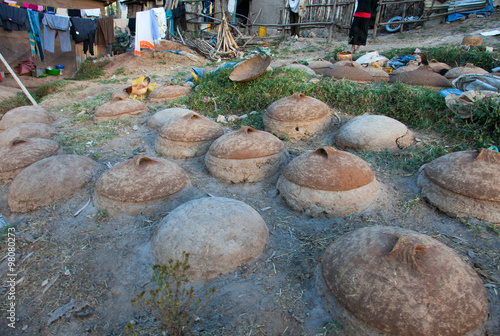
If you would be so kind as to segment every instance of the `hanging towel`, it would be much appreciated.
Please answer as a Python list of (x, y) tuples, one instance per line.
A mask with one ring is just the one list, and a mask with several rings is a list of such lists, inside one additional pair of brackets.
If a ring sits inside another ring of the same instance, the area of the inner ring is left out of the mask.
[(159, 29), (158, 24), (156, 19), (156, 15), (154, 11), (152, 10), (150, 10), (151, 22), (151, 27), (153, 40), (154, 44), (158, 44), (159, 43), (161, 38)]
[(96, 9), (82, 9), (81, 12), (82, 18), (83, 16), (90, 17), (100, 17), (101, 13), (101, 10), (98, 8), (94, 8)]
[(28, 30), (28, 26), (27, 24), (28, 20), (27, 13), (27, 8), (19, 8), (4, 4), (0, 2), (0, 19), (2, 23), (4, 30), (9, 31), (19, 31)]
[(168, 31), (170, 35), (175, 35), (174, 25), (174, 21), (173, 14), (172, 10), (167, 10), (165, 11), (166, 17), (166, 19), (168, 23)]
[(115, 44), (114, 27), (113, 17), (106, 17), (104, 18), (100, 18), (96, 19), (96, 24), (97, 28), (96, 35), (96, 44), (106, 46)]
[(155, 49), (154, 45), (152, 29), (151, 16), (150, 11), (141, 11), (136, 13), (136, 29), (135, 48), (134, 52), (136, 56), (141, 54), (140, 48), (146, 48)]
[(71, 51), (71, 47), (70, 34), (69, 30), (70, 28), (70, 22), (69, 17), (67, 17), (51, 14), (46, 14), (41, 22), (44, 26), (44, 38), (45, 50), (53, 53), (54, 51), (56, 32), (58, 33), (62, 52), (67, 52)]
[(64, 8), (57, 8), (56, 10), (56, 14), (62, 16), (69, 16), (68, 13), (68, 9)]
[(162, 8), (153, 8), (152, 10), (154, 11), (158, 25), (159, 32), (160, 36), (160, 38), (165, 38), (166, 36), (167, 26), (165, 10)]
[[(35, 55), (38, 54), (41, 60), (44, 61), (44, 55), (42, 37), (40, 27), (39, 12), (31, 9), (27, 9), (27, 12), (30, 24), (30, 46), (31, 44), (31, 38), (33, 38), (35, 46)], [(33, 52), (33, 45), (32, 47), (32, 54)]]

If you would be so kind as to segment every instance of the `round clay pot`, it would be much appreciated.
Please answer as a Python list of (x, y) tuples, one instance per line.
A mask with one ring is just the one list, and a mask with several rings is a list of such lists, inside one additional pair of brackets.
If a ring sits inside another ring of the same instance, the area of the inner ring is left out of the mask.
[(465, 36), (463, 39), (461, 44), (463, 45), (470, 46), (478, 46), (482, 44), (483, 42), (483, 38), (476, 36)]
[(447, 79), (452, 80), (462, 75), (467, 74), (487, 74), (488, 72), (482, 68), (478, 67), (471, 63), (467, 63), (465, 66), (453, 68), (446, 73), (445, 76)]
[(452, 86), (450, 81), (443, 76), (433, 71), (430, 67), (426, 66), (421, 66), (417, 69), (412, 71), (408, 71), (397, 75), (391, 75), (389, 82), (393, 83), (398, 81), (406, 84), (415, 85), (419, 85), (432, 87), (439, 88), (447, 88)]
[(23, 106), (15, 108), (6, 112), (0, 120), (0, 131), (2, 131), (23, 123), (39, 123), (52, 124), (54, 120), (50, 115), (48, 115), (45, 109), (37, 105), (32, 105), (30, 106)]
[(325, 71), (329, 69), (333, 64), (330, 62), (320, 58), (316, 60), (309, 63), (308, 66), (310, 68), (317, 74), (319, 75), (323, 75)]
[(359, 229), (343, 235), (332, 243), (326, 250), (322, 258), (322, 273), (329, 290), (334, 297), (355, 320), (346, 322), (362, 331), (366, 325), (372, 327), (373, 332), (366, 333), (350, 331), (357, 335), (401, 335), (418, 336), (441, 335), (484, 335), (482, 323), (487, 316), (488, 302), (485, 289), (481, 280), (473, 269), (467, 264), (450, 248), (433, 238), (416, 232), (396, 227), (376, 226)]
[(188, 95), (191, 91), (190, 87), (175, 85), (169, 82), (169, 83), (157, 88), (150, 93), (148, 97), (151, 102), (158, 102), (175, 99), (181, 97)]
[(99, 165), (88, 157), (76, 155), (55, 155), (36, 162), (23, 170), (11, 183), (8, 194), (8, 205), (12, 212), (25, 212), (49, 205), (58, 200), (68, 197), (78, 191), (97, 176), (100, 170)]
[(308, 215), (315, 217), (325, 214), (331, 217), (340, 217), (361, 212), (376, 200), (378, 193), (378, 184), (371, 168), (365, 161), (353, 154), (337, 150), (331, 147), (323, 147), (313, 152), (303, 154), (291, 161), (284, 169), (277, 183), (277, 189), (280, 195), (294, 210), (306, 213)]
[(116, 101), (108, 102), (97, 108), (95, 112), (93, 117), (94, 123), (97, 123), (114, 119), (127, 118), (125, 117), (136, 116), (141, 115), (147, 111), (147, 105), (140, 101), (133, 99), (125, 99)]
[(373, 151), (393, 151), (403, 149), (411, 145), (414, 139), (412, 132), (402, 123), (392, 118), (379, 115), (363, 115), (352, 118), (341, 127), (334, 137), (335, 146), (341, 149), (351, 149)]
[(270, 132), (280, 137), (288, 137), (291, 139), (300, 139), (310, 137), (326, 128), (331, 123), (331, 115), (330, 108), (324, 103), (319, 100), (300, 93), (295, 93), (291, 96), (287, 97), (278, 100), (274, 102), (267, 108), (266, 112), (263, 116), (263, 121), (266, 131)]
[(18, 124), (0, 132), (0, 146), (6, 146), (10, 144), (15, 138), (41, 138), (48, 139), (52, 137), (55, 132), (55, 128), (49, 124), (43, 123), (35, 123), (29, 122), (27, 123)]
[(336, 56), (336, 59), (337, 61), (352, 60), (353, 56), (351, 52), (347, 51), (343, 51), (345, 52), (338, 52)]
[(197, 157), (204, 155), (208, 150), (211, 144), (218, 138), (224, 134), (224, 129), (218, 124), (208, 119), (202, 117), (194, 113), (190, 113), (182, 117), (171, 121), (162, 127), (156, 138), (155, 148), (158, 154), (175, 159), (183, 159)]
[(352, 64), (347, 64), (343, 66), (335, 65), (331, 68), (324, 72), (323, 76), (328, 77), (339, 79), (347, 79), (352, 81), (365, 83), (374, 81), (374, 77), (364, 70), (357, 67)]
[(45, 158), (58, 154), (62, 151), (61, 146), (57, 142), (48, 139), (34, 138), (29, 139), (15, 138), (6, 146), (0, 147), (0, 182), (5, 182), (14, 178), (24, 169), (34, 163)]
[(288, 155), (283, 144), (279, 138), (267, 132), (257, 130), (244, 126), (239, 131), (226, 134), (220, 137), (210, 146), (209, 150), (205, 156), (205, 164), (210, 174), (224, 181), (232, 183), (251, 182), (258, 182), (275, 176), (286, 162)]
[(159, 130), (168, 122), (172, 120), (177, 118), (182, 117), (190, 113), (196, 113), (188, 109), (180, 108), (167, 108), (157, 112), (149, 118), (147, 122), (147, 126), (153, 129)]
[(147, 215), (162, 211), (168, 211), (183, 203), (190, 197), (187, 189), (190, 185), (189, 178), (182, 168), (170, 161), (159, 158), (150, 158), (139, 155), (109, 169), (97, 180), (93, 199), (95, 207), (99, 209), (104, 209), (111, 215), (132, 215), (143, 214)]
[(257, 211), (243, 202), (232, 199), (220, 197), (210, 197), (190, 201), (176, 208), (162, 220), (151, 240), (151, 249), (155, 262), (159, 264), (168, 264), (168, 260), (182, 260), (184, 251), (189, 253), (189, 267), (187, 271), (190, 281), (210, 280), (224, 274), (235, 270), (239, 267), (251, 262), (260, 256), (268, 239), (268, 229), (264, 221)]
[(423, 196), (442, 211), (454, 217), (472, 217), (500, 224), (500, 154), (493, 150), (483, 148), (479, 151), (463, 151), (447, 154), (425, 165), (421, 170), (417, 181)]

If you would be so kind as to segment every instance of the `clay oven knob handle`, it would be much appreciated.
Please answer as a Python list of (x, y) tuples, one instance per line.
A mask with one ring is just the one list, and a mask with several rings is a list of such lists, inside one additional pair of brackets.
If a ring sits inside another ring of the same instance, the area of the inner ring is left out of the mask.
[(339, 151), (332, 147), (326, 146), (327, 147), (322, 147), (313, 152), (313, 154), (323, 156), (328, 159), (336, 155)]
[(479, 153), (477, 157), (474, 161), (481, 161), (491, 163), (500, 163), (500, 153), (499, 153), (494, 150), (485, 148), (481, 148)]
[(192, 112), (191, 112), (187, 114), (183, 117), (186, 120), (194, 120), (201, 119), (201, 115), (200, 117), (199, 115)]
[(242, 133), (249, 134), (254, 132), (258, 132), (258, 131), (251, 127), (247, 126), (243, 126), (237, 133)]
[(14, 138), (11, 142), (10, 144), (11, 146), (11, 147), (24, 143), (28, 142), (27, 141), (26, 139), (17, 137), (18, 138)]
[(415, 243), (411, 241), (405, 236), (400, 236), (397, 240), (392, 249), (386, 257), (389, 258), (394, 259), (398, 262), (414, 270), (420, 271), (419, 267), (417, 263), (417, 254), (425, 252), (427, 248), (419, 244)]
[(132, 162), (138, 167), (150, 164), (151, 163), (157, 162), (157, 161), (151, 158), (140, 155), (138, 155), (132, 159)]
[(303, 97), (307, 97), (304, 94), (296, 92), (297, 93), (294, 93), (291, 97), (292, 99), (299, 100), (305, 98)]

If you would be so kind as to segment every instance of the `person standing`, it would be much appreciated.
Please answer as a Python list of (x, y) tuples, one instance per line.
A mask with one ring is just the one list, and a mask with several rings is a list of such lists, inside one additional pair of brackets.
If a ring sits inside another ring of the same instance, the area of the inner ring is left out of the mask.
[(352, 46), (352, 53), (358, 52), (360, 47), (361, 46), (365, 46), (367, 40), (369, 25), (371, 17), (371, 0), (356, 0), (352, 24), (350, 29), (349, 36), (349, 42)]

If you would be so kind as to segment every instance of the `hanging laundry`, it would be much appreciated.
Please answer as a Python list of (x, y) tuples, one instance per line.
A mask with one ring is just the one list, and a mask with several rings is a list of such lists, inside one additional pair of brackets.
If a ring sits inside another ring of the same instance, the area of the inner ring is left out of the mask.
[(106, 46), (106, 54), (111, 55), (112, 51), (112, 46), (115, 42), (113, 17), (106, 17), (104, 18), (98, 18), (96, 21), (97, 28), (96, 35), (96, 44)]
[(70, 34), (69, 30), (70, 28), (70, 22), (69, 17), (65, 17), (57, 15), (51, 14), (46, 14), (42, 20), (42, 24), (44, 25), (44, 38), (45, 50), (53, 53), (54, 51), (56, 32), (58, 33), (62, 52), (66, 52), (71, 51), (71, 47)]
[(129, 19), (113, 19), (114, 25), (114, 29), (120, 29), (122, 33), (124, 33), (126, 32), (128, 27)]
[[(30, 44), (32, 48), (32, 55), (35, 50), (34, 55), (39, 55), (41, 60), (44, 61), (44, 53), (43, 48), (42, 37), (41, 33), (40, 26), (39, 12), (31, 9), (27, 9), (28, 18), (30, 23)], [(32, 41), (33, 38), (33, 43)]]
[(96, 9), (82, 9), (81, 12), (81, 16), (84, 17), (96, 17), (96, 18), (101, 16), (101, 10), (98, 8), (94, 8)]
[(37, 11), (43, 11), (43, 7), (42, 5), (38, 5), (26, 3), (23, 3), (23, 7), (29, 9), (27, 8)]
[(131, 35), (135, 35), (136, 29), (136, 18), (129, 18), (128, 25), (128, 27), (130, 31)]
[(150, 10), (151, 22), (151, 27), (154, 45), (159, 43), (161, 38), (159, 29), (158, 24), (156, 18), (155, 12), (152, 10)]
[(177, 30), (177, 26), (180, 25), (180, 26), (185, 32), (187, 29), (186, 12), (184, 3), (179, 3), (177, 7), (172, 11), (174, 19), (174, 29)]
[(135, 48), (134, 52), (136, 56), (141, 54), (140, 48), (148, 48), (155, 50), (152, 30), (151, 15), (150, 11), (141, 11), (136, 13), (136, 29)]
[(165, 10), (162, 8), (153, 8), (152, 10), (154, 11), (158, 25), (159, 32), (160, 36), (160, 38), (164, 38), (166, 37), (167, 27), (166, 17)]
[(48, 14), (55, 14), (56, 12), (56, 8), (54, 7), (48, 6), (44, 6), (44, 12)]
[(19, 8), (7, 5), (3, 3), (0, 3), (0, 19), (2, 22), (2, 26), (4, 30), (9, 31), (19, 31), (28, 30), (28, 23), (27, 25), (28, 20), (27, 9), (23, 8)]
[(81, 17), (81, 10), (79, 9), (68, 9), (68, 16), (73, 17)]
[(64, 8), (57, 8), (56, 10), (56, 14), (62, 16), (69, 16), (68, 13), (68, 9)]
[(167, 38), (169, 38), (169, 35), (175, 35), (174, 25), (174, 21), (173, 14), (172, 10), (167, 10), (165, 11), (168, 28), (167, 33)]
[(72, 17), (70, 18), (72, 25), (71, 30), (71, 34), (76, 45), (83, 42), (83, 51), (86, 55), (87, 51), (92, 55), (94, 55), (94, 44), (97, 27), (95, 20), (84, 18)]

